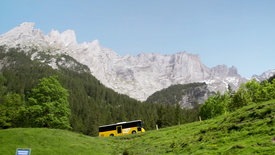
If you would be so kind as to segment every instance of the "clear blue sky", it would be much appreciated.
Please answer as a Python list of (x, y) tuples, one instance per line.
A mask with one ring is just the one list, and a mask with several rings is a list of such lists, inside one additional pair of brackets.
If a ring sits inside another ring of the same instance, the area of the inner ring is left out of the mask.
[(97, 0), (1, 0), (0, 5), (0, 34), (4, 33), (23, 22), (36, 22), (35, 28), (39, 28), (47, 34), (52, 28), (61, 32), (68, 29), (74, 30), (76, 34), (78, 42), (90, 41), (98, 39), (103, 47), (110, 48), (121, 55), (129, 54), (134, 55), (141, 53), (149, 53), (172, 54), (183, 51), (195, 54), (199, 54), (203, 63), (209, 67), (212, 67), (220, 64), (233, 65), (237, 67), (240, 74), (245, 77), (249, 77), (254, 74), (260, 74), (265, 71), (271, 69), (275, 69), (275, 0), (179, 0)]

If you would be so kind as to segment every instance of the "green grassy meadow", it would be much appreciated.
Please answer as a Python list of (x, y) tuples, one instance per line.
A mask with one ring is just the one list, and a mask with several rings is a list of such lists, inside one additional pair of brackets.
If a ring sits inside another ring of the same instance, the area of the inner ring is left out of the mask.
[(16, 148), (31, 148), (31, 155), (65, 155), (70, 154), (74, 155), (81, 154), (110, 154), (112, 150), (107, 139), (87, 136), (80, 134), (68, 131), (55, 129), (37, 128), (16, 128), (14, 129), (0, 130), (0, 154), (7, 155), (14, 155), (16, 151)]
[(225, 114), (213, 119), (176, 126), (147, 132), (139, 134), (116, 137), (110, 137), (106, 138), (98, 137), (91, 137), (80, 134), (62, 130), (39, 128), (26, 128), (6, 129), (0, 130), (0, 154), (11, 155), (15, 154), (16, 148), (32, 148), (32, 155), (43, 154), (60, 155), (65, 154), (82, 154), (136, 154), (275, 154), (275, 142), (272, 140), (275, 136), (275, 100), (254, 104), (244, 107), (234, 112)]

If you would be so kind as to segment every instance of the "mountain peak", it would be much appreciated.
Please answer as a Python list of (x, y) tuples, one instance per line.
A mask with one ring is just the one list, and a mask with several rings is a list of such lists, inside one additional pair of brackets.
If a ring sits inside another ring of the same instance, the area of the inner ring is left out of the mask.
[(35, 23), (31, 22), (25, 22), (16, 27), (6, 33), (1, 35), (0, 38), (0, 42), (1, 46), (3, 44), (13, 47), (17, 45), (17, 44), (21, 44), (23, 45), (27, 43), (28, 44), (30, 44), (34, 42), (37, 42), (44, 39), (44, 35), (42, 31), (38, 29), (34, 29), (34, 27)]
[(75, 32), (72, 30), (67, 30), (63, 32), (60, 35), (59, 31), (55, 30), (52, 30), (47, 36), (47, 41), (51, 44), (63, 44), (65, 46), (75, 45), (77, 44)]
[(75, 45), (76, 44), (77, 44), (75, 32), (72, 30), (68, 30), (64, 31), (62, 34), (61, 32), (60, 38), (61, 36), (60, 40), (61, 39), (65, 45), (66, 46), (70, 45), (71, 44)]
[(94, 45), (99, 45), (99, 41), (97, 40), (95, 40), (90, 43)]
[(31, 34), (33, 30), (34, 26), (35, 23), (29, 22), (25, 22), (23, 23), (22, 23), (18, 26), (14, 28), (6, 33), (1, 35), (1, 37), (10, 36), (17, 36), (19, 34)]
[(212, 68), (211, 69), (211, 70), (213, 74), (213, 75), (217, 75), (232, 76), (239, 76), (238, 73), (237, 68), (235, 66), (229, 67), (231, 68), (227, 67), (228, 66), (224, 64), (222, 65), (218, 65)]
[(265, 72), (260, 75), (253, 75), (251, 79), (255, 78), (256, 80), (261, 81), (267, 80), (269, 78), (274, 75), (275, 75), (275, 69), (271, 69), (273, 70), (269, 70)]
[(23, 28), (33, 29), (33, 28), (35, 24), (34, 22), (25, 22), (21, 23), (18, 27)]
[(22, 23), (18, 26), (8, 32), (8, 34), (14, 34), (18, 33), (25, 34), (31, 34), (34, 29), (34, 27), (35, 23), (31, 22), (25, 22), (23, 23)]

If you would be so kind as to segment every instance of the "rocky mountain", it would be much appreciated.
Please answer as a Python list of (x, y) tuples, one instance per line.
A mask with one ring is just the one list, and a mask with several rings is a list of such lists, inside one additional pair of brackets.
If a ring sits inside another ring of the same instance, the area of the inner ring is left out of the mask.
[[(182, 52), (171, 55), (149, 54), (140, 54), (137, 56), (133, 56), (129, 55), (121, 56), (110, 49), (102, 47), (97, 40), (88, 43), (86, 42), (79, 44), (77, 43), (74, 31), (70, 30), (60, 33), (58, 31), (52, 30), (49, 34), (45, 35), (40, 29), (34, 29), (34, 23), (22, 23), (19, 26), (0, 36), (0, 45), (4, 45), (10, 47), (20, 47), (27, 51), (34, 48), (39, 50), (48, 51), (48, 54), (55, 55), (62, 54), (66, 54), (72, 57), (81, 63), (89, 67), (92, 74), (106, 86), (122, 94), (126, 94), (132, 97), (142, 101), (155, 92), (176, 84), (184, 84), (196, 82), (204, 82), (207, 84), (210, 91), (219, 91), (224, 92), (229, 85), (234, 89), (238, 88), (240, 84), (247, 80), (238, 75), (236, 67), (228, 67), (224, 65), (220, 65), (210, 68), (204, 65), (200, 60), (200, 56)], [(51, 59), (48, 64), (57, 70), (56, 59)], [(33, 59), (37, 54), (38, 53), (33, 53)]]
[(213, 93), (208, 90), (206, 83), (191, 83), (189, 84), (181, 84), (173, 85), (169, 87), (156, 92), (147, 98), (146, 102), (152, 103), (171, 104), (171, 105), (176, 104), (180, 104), (181, 108), (189, 109), (193, 108), (198, 104), (203, 104), (208, 97)]
[(274, 75), (275, 75), (275, 69), (271, 70), (269, 70), (265, 72), (260, 75), (254, 75), (253, 74), (252, 79), (254, 78), (259, 81), (263, 81), (268, 79)]

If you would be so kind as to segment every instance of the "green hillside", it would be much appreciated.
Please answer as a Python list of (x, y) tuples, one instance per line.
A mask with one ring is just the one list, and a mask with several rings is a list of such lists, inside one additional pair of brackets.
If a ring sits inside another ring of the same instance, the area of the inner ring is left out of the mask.
[(222, 153), (229, 154), (274, 154), (275, 150), (275, 143), (273, 139), (275, 136), (275, 100), (249, 105), (234, 112), (223, 115), (216, 118), (200, 122), (196, 122), (183, 125), (166, 128), (156, 131), (151, 131), (140, 134), (125, 136), (104, 138), (96, 137), (91, 137), (63, 130), (30, 128), (24, 128), (0, 130), (0, 150), (1, 154), (14, 154), (17, 148), (32, 148), (32, 154), (170, 154), (218, 154)]
[(39, 155), (41, 154), (50, 155), (83, 154), (110, 154), (112, 150), (109, 146), (109, 142), (108, 139), (87, 136), (80, 134), (68, 131), (56, 129), (36, 128), (17, 128), (13, 129), (0, 130), (0, 150), (1, 154), (10, 155), (14, 155), (17, 148), (31, 148), (31, 155)]
[(275, 100), (254, 104), (242, 108), (232, 113), (223, 115), (216, 118), (200, 122), (196, 122), (178, 126), (171, 127), (156, 131), (147, 132), (144, 134), (133, 135), (121, 137), (116, 137), (113, 141), (117, 147), (117, 151), (123, 150), (135, 154), (165, 154), (169, 153), (174, 154), (219, 154), (223, 153), (234, 154), (274, 154), (275, 150), (275, 142), (271, 139), (275, 137)]

